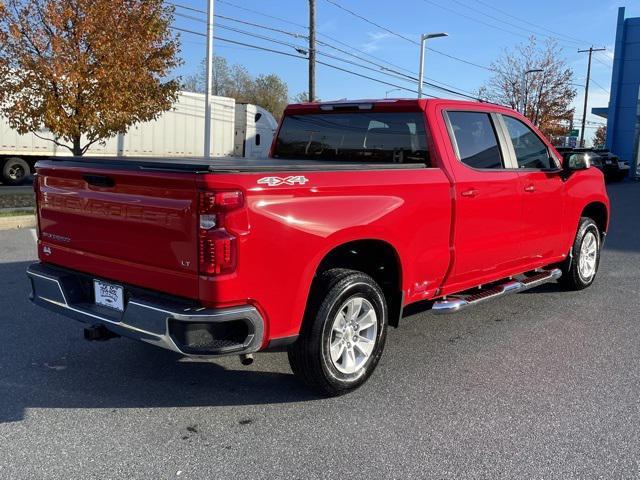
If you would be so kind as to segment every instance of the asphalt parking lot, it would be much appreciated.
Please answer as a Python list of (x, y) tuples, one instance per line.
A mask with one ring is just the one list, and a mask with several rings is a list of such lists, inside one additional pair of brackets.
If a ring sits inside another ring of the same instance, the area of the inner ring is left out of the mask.
[(502, 299), (447, 317), (413, 309), (397, 330), (391, 330), (385, 353), (376, 373), (365, 386), (353, 394), (335, 399), (318, 399), (293, 378), (284, 353), (261, 354), (252, 367), (243, 367), (235, 356), (208, 363), (191, 363), (172, 353), (124, 339), (92, 344), (83, 340), (81, 325), (30, 305), (25, 269), (34, 258), (34, 241), (31, 230), (0, 231), (0, 479), (36, 478), (219, 479), (244, 478), (640, 478), (640, 184), (627, 183), (609, 186), (614, 215), (596, 283), (587, 291), (565, 294), (553, 284)]

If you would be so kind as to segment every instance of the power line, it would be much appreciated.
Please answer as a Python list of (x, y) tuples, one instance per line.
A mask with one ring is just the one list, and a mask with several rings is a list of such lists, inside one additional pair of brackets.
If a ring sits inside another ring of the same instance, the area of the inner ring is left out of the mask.
[(506, 16), (521, 22), (549, 32), (553, 34), (558, 37), (564, 37), (568, 39), (572, 40), (581, 44), (590, 44), (590, 42), (566, 35), (549, 29), (543, 26), (533, 23), (529, 21), (513, 15), (490, 4), (482, 0), (474, 0), (477, 2), (485, 6)]
[[(317, 63), (342, 72), (382, 84), (417, 94), (417, 91), (409, 88), (372, 77), (348, 70), (326, 62), (318, 61)], [(290, 57), (307, 60), (307, 57), (265, 47), (229, 39), (218, 36), (214, 36), (214, 39), (225, 42), (246, 47)], [(206, 37), (205, 34), (191, 30), (178, 27), (169, 27), (174, 30), (199, 36)], [(432, 98), (438, 98), (432, 95), (426, 95)]]
[(526, 34), (516, 32), (506, 29), (502, 27), (491, 24), (472, 16), (460, 12), (449, 7), (444, 6), (437, 3), (431, 0), (423, 0), (424, 2), (450, 12), (456, 15), (473, 21), (498, 30), (517, 36), (524, 38), (529, 38)]
[[(489, 14), (485, 12), (481, 9), (475, 8), (458, 0), (452, 0), (457, 4), (470, 10), (493, 20), (516, 28), (517, 29), (526, 31), (532, 34), (549, 38), (568, 48), (577, 48), (575, 47), (584, 45), (584, 42), (559, 38), (559, 36), (550, 35), (539, 31), (524, 28), (521, 26)], [(473, 17), (466, 16), (466, 18), (483, 23), (491, 27), (502, 30), (509, 33), (520, 36), (528, 37), (519, 33), (504, 29), (498, 26), (485, 23)], [(571, 43), (569, 45), (565, 42)]]
[(308, 25), (303, 25), (286, 19), (269, 14), (238, 5), (232, 2), (225, 0), (216, 0), (220, 3), (228, 5), (241, 10), (260, 15), (285, 23), (296, 26), (301, 28), (308, 29)]
[[(334, 0), (324, 0), (327, 2), (363, 21), (372, 25), (397, 37), (416, 45), (420, 43), (409, 38), (377, 23), (345, 7), (341, 5)], [(454, 60), (486, 70), (491, 71), (497, 71), (493, 68), (489, 67), (452, 55), (430, 47), (427, 47), (428, 50)]]
[[(413, 77), (390, 69), (381, 65), (369, 62), (386, 71), (381, 72), (368, 66), (324, 52), (318, 51), (317, 53), (323, 56), (333, 59), (355, 66), (398, 79), (406, 81), (417, 82), (417, 77)], [(305, 47), (288, 42), (233, 27), (226, 26), (218, 23), (218, 28), (253, 37), (281, 45), (290, 47), (301, 53), (305, 54), (309, 51)], [(422, 82), (428, 87), (449, 93), (454, 95), (473, 100), (480, 100), (474, 93), (456, 90), (457, 87), (449, 85), (443, 86), (427, 81)], [(202, 19), (184, 14), (175, 14), (181, 17), (200, 22), (206, 22)], [(189, 33), (196, 33), (190, 30), (185, 30)], [(255, 26), (261, 26), (257, 24), (251, 24)], [(428, 79), (434, 81), (438, 82), (432, 79)]]
[[(291, 36), (295, 38), (305, 39), (308, 38), (306, 35), (267, 26), (218, 14), (214, 14), (215, 17), (221, 19), (255, 27)], [(204, 19), (176, 12), (175, 15), (179, 17), (195, 21), (207, 23)], [(190, 10), (200, 13), (206, 13), (204, 11), (184, 6), (170, 2), (169, 3), (180, 8), (184, 8)]]
[(610, 91), (605, 88), (595, 80), (596, 79), (591, 78), (591, 81), (602, 90), (608, 94), (609, 95), (610, 95)]
[(606, 63), (596, 56), (594, 56), (593, 59), (608, 69), (612, 69), (612, 65)]
[[(418, 78), (402, 74), (395, 75), (391, 73), (383, 72), (362, 64), (320, 51), (317, 51), (318, 54), (323, 56), (365, 69), (379, 73), (398, 79), (406, 81), (417, 82)], [(275, 39), (243, 30), (221, 25), (218, 25), (218, 27), (236, 32), (241, 34), (258, 38), (293, 48), (301, 54), (305, 50), (308, 55), (308, 50), (304, 47)], [(425, 81), (423, 83), (428, 86), (449, 93), (462, 97), (475, 100), (479, 100), (476, 96), (472, 96), (453, 89), (444, 87)]]
[(333, 0), (325, 0), (325, 1), (346, 12), (376, 27), (377, 28), (387, 32), (388, 33), (404, 40), (414, 44), (419, 45), (419, 42), (409, 38), (375, 22), (345, 7)]
[[(609, 57), (606, 53), (601, 52), (597, 52), (597, 55), (595, 56), (601, 55), (602, 60), (606, 60), (610, 67), (613, 62), (613, 58)], [(606, 62), (601, 62), (604, 63)]]
[[(387, 60), (357, 48), (336, 38), (326, 34), (318, 33), (318, 36), (322, 37), (330, 41), (359, 53), (364, 56), (369, 57), (403, 71), (415, 75), (417, 80), (417, 73), (393, 63)], [(268, 18), (273, 19), (308, 30), (308, 26), (303, 25), (283, 18), (271, 15), (261, 11), (241, 6), (226, 0), (218, 0), (218, 2), (245, 11)], [(317, 40), (318, 43), (327, 47), (348, 55), (371, 64), (373, 62), (357, 56), (331, 44), (328, 42)], [(453, 56), (437, 50), (430, 48), (428, 49), (449, 58), (480, 68), (491, 70), (490, 68), (462, 59)], [(468, 93), (472, 93), (437, 80), (429, 78), (430, 80), (452, 88), (457, 88), (461, 91)], [(299, 35), (293, 32), (287, 32), (288, 34)], [(380, 67), (392, 71), (387, 67)], [(264, 26), (259, 26), (259, 28), (264, 28)], [(173, 3), (173, 5), (180, 5)]]

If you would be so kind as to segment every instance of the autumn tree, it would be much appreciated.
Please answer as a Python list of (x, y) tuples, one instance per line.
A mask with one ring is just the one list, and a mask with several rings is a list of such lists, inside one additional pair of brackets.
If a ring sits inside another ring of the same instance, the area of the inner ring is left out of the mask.
[[(525, 105), (525, 115), (544, 133), (549, 136), (565, 134), (574, 112), (571, 105), (577, 93), (573, 85), (573, 73), (562, 56), (562, 50), (555, 41), (550, 40), (540, 45), (535, 37), (531, 37), (528, 43), (521, 44), (512, 50), (506, 50), (491, 66), (495, 73), (486, 86), (480, 89), (481, 97), (492, 102), (501, 104), (519, 110)], [(524, 74), (529, 70), (539, 70), (543, 71)]]
[[(286, 83), (275, 74), (263, 75), (253, 78), (244, 66), (235, 64), (231, 66), (224, 57), (214, 56), (212, 70), (212, 94), (233, 98), (238, 102), (252, 103), (263, 107), (271, 112), (276, 118), (280, 118), (288, 102), (288, 88)], [(183, 83), (183, 89), (203, 94), (206, 87), (205, 65), (204, 61), (196, 74), (187, 77)]]
[(30, 132), (40, 137), (43, 129), (49, 130), (54, 137), (46, 139), (71, 150), (74, 155), (83, 155), (94, 144), (126, 131), (133, 124), (152, 120), (171, 107), (177, 96), (179, 82), (166, 78), (178, 63), (178, 39), (170, 30), (174, 12), (160, 0), (5, 0), (3, 7), (0, 0), (0, 114), (6, 116), (10, 126), (22, 134)]
[(606, 141), (607, 127), (604, 125), (600, 125), (597, 129), (594, 135), (593, 142), (594, 146), (599, 147), (604, 147)]

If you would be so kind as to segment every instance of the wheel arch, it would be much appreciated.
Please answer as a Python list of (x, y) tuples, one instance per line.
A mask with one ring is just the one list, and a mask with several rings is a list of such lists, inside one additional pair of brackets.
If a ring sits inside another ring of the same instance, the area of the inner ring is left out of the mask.
[(595, 222), (597, 226), (602, 235), (606, 234), (608, 228), (609, 220), (609, 212), (607, 206), (603, 202), (597, 201), (593, 201), (585, 206), (581, 213), (580, 217), (586, 217), (590, 218)]
[(316, 281), (322, 272), (335, 268), (342, 268), (360, 271), (372, 277), (380, 287), (384, 293), (388, 308), (389, 322), (391, 326), (397, 327), (402, 311), (403, 300), (402, 295), (402, 265), (399, 253), (395, 247), (386, 241), (378, 239), (365, 239), (351, 240), (336, 246), (326, 253), (316, 268), (309, 294), (308, 303), (315, 286)]

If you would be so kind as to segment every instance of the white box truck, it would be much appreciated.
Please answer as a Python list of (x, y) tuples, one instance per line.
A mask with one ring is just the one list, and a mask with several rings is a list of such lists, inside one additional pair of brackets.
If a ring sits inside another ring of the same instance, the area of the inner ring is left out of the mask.
[[(163, 113), (157, 120), (133, 125), (126, 134), (110, 138), (103, 144), (94, 144), (85, 156), (155, 157), (201, 157), (204, 143), (204, 94), (181, 92), (172, 109)], [(233, 98), (213, 96), (212, 101), (212, 157), (246, 156), (253, 158), (267, 158), (272, 139), (277, 127), (277, 122), (269, 112), (258, 106), (246, 104), (236, 104)], [(71, 152), (33, 134), (20, 135), (10, 127), (4, 118), (0, 117), (0, 181), (6, 185), (20, 185), (31, 173), (37, 160), (53, 156), (71, 156)], [(38, 136), (51, 138), (51, 134), (43, 130)]]

